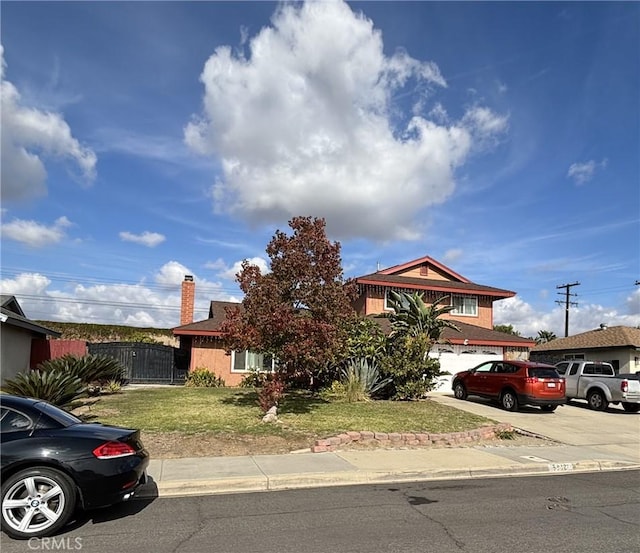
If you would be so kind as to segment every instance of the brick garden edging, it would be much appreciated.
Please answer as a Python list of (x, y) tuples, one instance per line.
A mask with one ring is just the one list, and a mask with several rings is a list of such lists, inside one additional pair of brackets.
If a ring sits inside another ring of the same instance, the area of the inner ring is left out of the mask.
[(311, 447), (311, 451), (315, 453), (335, 451), (341, 446), (358, 442), (376, 442), (379, 447), (427, 446), (431, 445), (440, 446), (451, 446), (488, 439), (495, 439), (500, 433), (514, 431), (510, 423), (501, 423), (495, 425), (483, 427), (474, 430), (449, 433), (387, 433), (366, 431), (358, 432), (350, 431), (334, 437), (316, 440), (315, 444)]

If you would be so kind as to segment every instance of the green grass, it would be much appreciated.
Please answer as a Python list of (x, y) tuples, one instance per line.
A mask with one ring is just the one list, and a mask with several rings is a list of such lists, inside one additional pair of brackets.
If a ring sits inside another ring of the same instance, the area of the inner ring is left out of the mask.
[(430, 401), (407, 402), (376, 401), (361, 403), (328, 402), (316, 396), (302, 392), (288, 393), (278, 409), (278, 418), (281, 424), (265, 424), (261, 422), (262, 414), (257, 404), (257, 393), (251, 390), (226, 388), (194, 388), (172, 387), (168, 388), (128, 389), (122, 393), (103, 397), (91, 407), (90, 414), (102, 423), (137, 428), (147, 432), (180, 432), (189, 434), (208, 432), (224, 434), (269, 435), (303, 435), (319, 437), (331, 436), (348, 431), (407, 432), (428, 432), (432, 433), (464, 431), (495, 423), (494, 421)]

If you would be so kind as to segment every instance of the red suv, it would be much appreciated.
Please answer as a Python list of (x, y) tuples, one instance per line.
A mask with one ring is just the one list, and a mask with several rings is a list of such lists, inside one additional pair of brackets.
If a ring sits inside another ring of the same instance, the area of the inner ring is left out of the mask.
[(503, 408), (510, 411), (516, 411), (519, 405), (529, 405), (540, 406), (543, 411), (552, 412), (560, 405), (566, 403), (564, 378), (559, 375), (554, 366), (524, 361), (493, 361), (483, 363), (470, 370), (458, 373), (453, 378), (452, 387), (456, 398), (463, 400), (469, 395), (473, 395), (498, 400)]

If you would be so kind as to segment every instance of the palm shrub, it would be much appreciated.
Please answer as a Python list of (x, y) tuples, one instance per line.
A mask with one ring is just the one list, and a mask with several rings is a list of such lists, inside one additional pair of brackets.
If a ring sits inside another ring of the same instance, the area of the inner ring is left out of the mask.
[(346, 400), (351, 403), (355, 402), (368, 401), (377, 393), (391, 383), (392, 379), (389, 377), (382, 379), (379, 373), (378, 367), (375, 361), (371, 361), (365, 358), (356, 358), (349, 360), (347, 364), (342, 370), (342, 378), (341, 382)]
[(2, 388), (4, 392), (19, 396), (41, 399), (63, 408), (73, 408), (77, 402), (85, 393), (86, 387), (76, 375), (54, 370), (43, 371), (36, 370), (23, 373), (19, 373), (12, 379), (8, 379)]
[(87, 385), (101, 386), (113, 380), (123, 382), (124, 380), (125, 368), (117, 359), (103, 355), (91, 355), (79, 356), (68, 354), (61, 357), (45, 361), (38, 366), (37, 370), (43, 372), (57, 371), (77, 377), (83, 383)]

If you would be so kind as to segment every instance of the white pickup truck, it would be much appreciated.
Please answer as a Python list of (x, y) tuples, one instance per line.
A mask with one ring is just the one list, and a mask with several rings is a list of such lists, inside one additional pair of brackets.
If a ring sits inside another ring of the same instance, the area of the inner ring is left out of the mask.
[(615, 404), (621, 403), (624, 410), (628, 412), (640, 412), (640, 381), (638, 375), (626, 374), (616, 374), (610, 363), (580, 360), (569, 360), (555, 364), (558, 373), (565, 378), (565, 385), (567, 402), (571, 399), (585, 399), (592, 410), (604, 410), (611, 403)]

